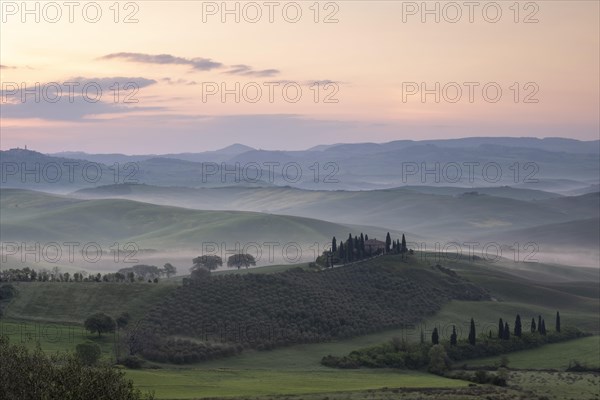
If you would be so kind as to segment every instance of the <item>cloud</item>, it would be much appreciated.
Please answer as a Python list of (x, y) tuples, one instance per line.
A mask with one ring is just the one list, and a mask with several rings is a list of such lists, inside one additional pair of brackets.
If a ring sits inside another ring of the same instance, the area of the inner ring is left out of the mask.
[(178, 79), (176, 80), (169, 77), (165, 77), (160, 80), (170, 85), (184, 85), (189, 86), (198, 85), (197, 81), (192, 81), (184, 79)]
[(157, 111), (163, 109), (159, 107), (131, 107), (120, 104), (99, 101), (94, 103), (81, 96), (77, 96), (73, 97), (72, 102), (66, 96), (61, 98), (55, 103), (44, 101), (36, 102), (32, 100), (22, 103), (2, 104), (2, 114), (3, 118), (25, 119), (39, 119), (57, 121), (78, 121), (93, 120), (93, 115), (112, 114), (120, 114), (143, 111)]
[(131, 62), (152, 64), (165, 65), (178, 65), (191, 66), (194, 70), (203, 71), (208, 71), (221, 68), (230, 68), (226, 73), (234, 75), (256, 77), (271, 77), (280, 74), (280, 71), (276, 69), (271, 69), (255, 70), (250, 66), (243, 64), (239, 64), (230, 66), (226, 66), (222, 63), (205, 58), (198, 57), (189, 59), (168, 54), (151, 55), (150, 54), (123, 52), (106, 55), (98, 58), (102, 60), (111, 60), (116, 59)]
[(244, 76), (263, 77), (271, 77), (279, 74), (281, 72), (276, 69), (254, 70), (248, 65), (238, 64), (240, 65), (232, 65), (230, 70), (226, 71), (226, 73), (231, 74)]
[(206, 58), (195, 58), (189, 59), (166, 54), (153, 55), (140, 53), (134, 53), (122, 52), (120, 53), (114, 53), (106, 55), (100, 58), (106, 60), (119, 59), (131, 62), (166, 65), (184, 65), (191, 66), (194, 70), (207, 71), (223, 67), (223, 64)]
[[(145, 111), (161, 110), (161, 107), (140, 107), (134, 106), (135, 103), (124, 104), (139, 99), (138, 89), (153, 85), (157, 81), (140, 77), (119, 77), (93, 78), (75, 77), (67, 80), (62, 84), (47, 83), (40, 86), (37, 95), (31, 92), (33, 87), (25, 88), (29, 91), (23, 96), (20, 89), (0, 91), (3, 118), (57, 120), (66, 121), (77, 121), (101, 114), (118, 114)], [(115, 102), (115, 89), (119, 87), (119, 101)]]
[(0, 69), (15, 69), (17, 68), (13, 66), (1, 65), (0, 65)]

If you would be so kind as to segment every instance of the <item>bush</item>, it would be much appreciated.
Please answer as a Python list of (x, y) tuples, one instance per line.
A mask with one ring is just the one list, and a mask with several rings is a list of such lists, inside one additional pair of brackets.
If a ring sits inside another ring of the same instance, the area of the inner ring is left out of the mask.
[(101, 351), (100, 346), (94, 343), (83, 343), (77, 345), (75, 354), (79, 361), (84, 365), (88, 366), (95, 365), (99, 359), (101, 355)]
[(135, 356), (128, 356), (120, 361), (120, 364), (130, 369), (138, 369), (142, 368), (143, 364), (142, 360)]
[(439, 344), (435, 344), (429, 351), (429, 365), (428, 370), (435, 374), (442, 375), (450, 366), (450, 362), (443, 346)]
[(39, 347), (31, 352), (23, 346), (11, 345), (6, 337), (0, 337), (0, 399), (28, 400), (39, 399), (75, 399), (98, 400), (153, 400), (153, 394), (142, 395), (140, 391), (133, 387), (133, 383), (125, 378), (124, 373), (106, 365), (91, 367), (85, 366), (72, 354), (55, 355), (47, 356)]

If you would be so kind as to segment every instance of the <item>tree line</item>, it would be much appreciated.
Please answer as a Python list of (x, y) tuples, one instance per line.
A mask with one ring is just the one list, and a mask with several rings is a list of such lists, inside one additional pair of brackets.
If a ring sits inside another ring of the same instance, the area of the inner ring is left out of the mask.
[(93, 274), (83, 271), (72, 273), (66, 272), (62, 272), (59, 267), (55, 267), (50, 270), (43, 268), (38, 270), (28, 267), (20, 269), (5, 269), (0, 271), (0, 282), (127, 282), (131, 283), (136, 282), (143, 282), (147, 281), (157, 283), (160, 277), (165, 277), (169, 278), (176, 274), (177, 270), (172, 264), (167, 263), (161, 268), (149, 265), (136, 265), (132, 267), (124, 268), (115, 273)]
[(347, 240), (338, 242), (335, 236), (331, 241), (331, 249), (323, 252), (316, 260), (317, 264), (324, 266), (328, 268), (336, 265), (345, 264), (362, 260), (375, 256), (385, 254), (400, 254), (404, 256), (412, 251), (407, 248), (405, 235), (403, 234), (401, 239), (392, 239), (390, 233), (387, 233), (385, 241), (379, 241), (376, 239), (369, 239), (369, 236), (362, 233), (353, 237), (351, 233), (349, 234)]
[(549, 343), (564, 341), (586, 336), (585, 333), (574, 327), (561, 328), (560, 314), (557, 310), (555, 321), (555, 330), (551, 332), (545, 330), (545, 320), (538, 315), (538, 323), (533, 317), (529, 332), (523, 330), (520, 314), (516, 316), (514, 326), (512, 330), (507, 322), (499, 319), (498, 329), (495, 336), (492, 331), (477, 333), (474, 319), (470, 318), (469, 333), (466, 340), (458, 340), (455, 325), (448, 341), (441, 341), (437, 327), (432, 330), (430, 342), (425, 342), (423, 332), (419, 343), (412, 343), (396, 338), (389, 342), (367, 348), (354, 351), (346, 356), (338, 357), (329, 355), (323, 358), (321, 362), (325, 366), (341, 368), (357, 368), (361, 367), (418, 369), (428, 367), (431, 372), (442, 373), (454, 362), (469, 359), (493, 356), (506, 353), (534, 348)]

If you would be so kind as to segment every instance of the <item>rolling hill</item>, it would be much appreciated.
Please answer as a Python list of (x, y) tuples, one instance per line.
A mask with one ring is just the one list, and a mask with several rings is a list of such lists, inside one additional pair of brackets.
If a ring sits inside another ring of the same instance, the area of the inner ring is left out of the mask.
[[(144, 259), (158, 257), (158, 262), (173, 260), (190, 264), (190, 260), (201, 252), (215, 251), (225, 258), (230, 254), (247, 246), (253, 254), (261, 256), (259, 263), (313, 261), (323, 250), (323, 246), (329, 243), (333, 236), (346, 236), (349, 231), (357, 235), (362, 231), (374, 237), (385, 237), (387, 231), (381, 228), (351, 226), (300, 217), (238, 211), (203, 211), (117, 199), (83, 200), (17, 189), (4, 189), (0, 192), (1, 230), (3, 242), (37, 242), (43, 244), (58, 242), (96, 243), (104, 250), (115, 249), (115, 242), (120, 248), (127, 243), (135, 243), (140, 250), (148, 250)], [(207, 250), (204, 245), (217, 246), (212, 250)], [(154, 253), (166, 253), (162, 257)], [(400, 233), (392, 231), (398, 238)], [(111, 266), (109, 255), (106, 259)]]

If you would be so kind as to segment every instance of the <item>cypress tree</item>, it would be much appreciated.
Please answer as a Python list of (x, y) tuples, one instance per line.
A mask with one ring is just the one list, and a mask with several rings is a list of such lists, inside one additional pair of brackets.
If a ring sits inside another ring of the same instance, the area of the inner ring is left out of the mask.
[(517, 337), (521, 337), (522, 333), (522, 327), (521, 318), (519, 314), (517, 314), (515, 322), (514, 333), (515, 336)]
[(365, 238), (361, 231), (360, 240), (360, 244), (361, 252), (363, 255), (364, 257), (365, 253)]
[(343, 260), (343, 262), (346, 262), (346, 253), (345, 251), (343, 242), (341, 240), (338, 251), (339, 257), (339, 258)]
[(439, 338), (438, 329), (436, 328), (434, 328), (432, 334), (431, 341), (432, 339), (432, 344), (435, 345), (439, 344)]
[(369, 240), (368, 234), (365, 234), (365, 241)]
[(353, 249), (354, 251), (353, 239), (350, 233), (346, 243), (346, 248), (347, 258), (349, 262), (353, 261)]
[(457, 335), (456, 330), (454, 324), (453, 326), (453, 330), (450, 339), (450, 345), (452, 346), (456, 346), (457, 344)]
[(357, 257), (355, 258), (360, 259), (362, 258), (362, 256), (360, 246), (360, 242), (358, 236), (355, 236), (354, 239), (354, 247), (356, 251)]
[(545, 336), (546, 334), (545, 320), (542, 319), (541, 324), (541, 328), (540, 333)]
[(391, 241), (391, 237), (389, 231), (386, 236), (385, 245), (385, 252), (388, 253), (390, 252)]
[(502, 319), (502, 318), (499, 319), (498, 332), (498, 337), (499, 339), (503, 339), (504, 337), (504, 323)]
[(407, 252), (407, 246), (406, 241), (404, 233), (402, 236), (401, 251), (403, 253)]
[(509, 340), (510, 338), (510, 332), (509, 325), (506, 321), (504, 329), (504, 335), (503, 339), (505, 340)]
[(332, 252), (335, 253), (337, 252), (337, 242), (335, 236), (334, 236), (332, 240)]
[(555, 328), (556, 332), (560, 333), (561, 329), (561, 325), (560, 316), (559, 312), (557, 310), (556, 317)]
[(468, 340), (471, 345), (475, 345), (476, 343), (476, 335), (475, 324), (473, 318), (471, 318), (470, 325), (470, 329), (469, 333)]
[(492, 331), (490, 328), (488, 336), (489, 339), (492, 339), (493, 335), (492, 336)]
[(531, 333), (535, 333), (537, 329), (535, 321), (535, 318), (532, 318), (531, 323)]

